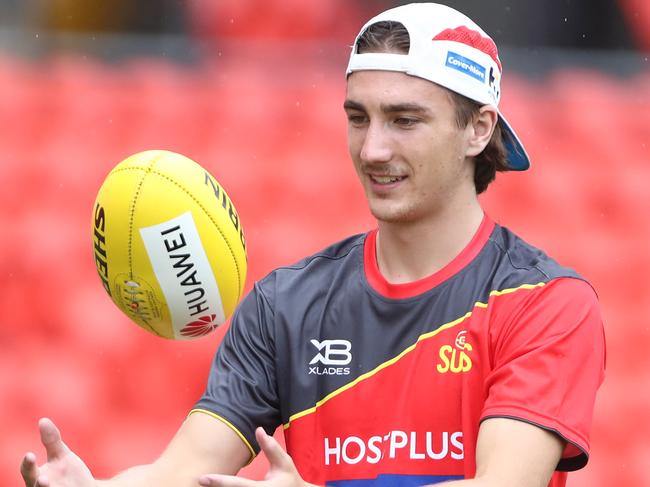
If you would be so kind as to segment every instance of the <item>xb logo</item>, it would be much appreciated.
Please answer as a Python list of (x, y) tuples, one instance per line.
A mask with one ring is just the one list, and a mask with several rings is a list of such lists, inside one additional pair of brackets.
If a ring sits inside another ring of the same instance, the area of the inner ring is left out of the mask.
[(311, 365), (319, 363), (325, 365), (332, 366), (341, 365), (348, 365), (351, 361), (352, 357), (350, 352), (351, 350), (351, 343), (346, 340), (324, 340), (320, 342), (317, 340), (313, 339), (309, 341), (319, 351), (308, 364)]

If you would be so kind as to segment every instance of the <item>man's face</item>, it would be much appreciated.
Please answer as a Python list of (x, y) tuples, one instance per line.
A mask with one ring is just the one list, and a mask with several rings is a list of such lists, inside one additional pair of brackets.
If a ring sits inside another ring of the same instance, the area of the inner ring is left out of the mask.
[(344, 106), (348, 119), (348, 146), (355, 167), (366, 194), (372, 214), (380, 221), (393, 222), (410, 222), (422, 220), (465, 203), (467, 198), (476, 198), (473, 180), (473, 162), (466, 157), (468, 130), (458, 128), (455, 119), (455, 107), (447, 91), (431, 82), (398, 72), (380, 71), (359, 71), (348, 76), (346, 100)]

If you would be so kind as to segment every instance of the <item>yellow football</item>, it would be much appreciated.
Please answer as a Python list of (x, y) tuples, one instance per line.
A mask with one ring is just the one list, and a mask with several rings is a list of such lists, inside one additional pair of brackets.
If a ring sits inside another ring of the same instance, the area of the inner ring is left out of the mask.
[(164, 150), (151, 150), (132, 155), (117, 165), (107, 176), (98, 192), (92, 216), (92, 229), (95, 264), (102, 284), (114, 303), (139, 326), (158, 336), (171, 339), (190, 339), (206, 335), (225, 322), (242, 297), (247, 269), (246, 246), (241, 221), (232, 202), (216, 179), (197, 163), (182, 155)]

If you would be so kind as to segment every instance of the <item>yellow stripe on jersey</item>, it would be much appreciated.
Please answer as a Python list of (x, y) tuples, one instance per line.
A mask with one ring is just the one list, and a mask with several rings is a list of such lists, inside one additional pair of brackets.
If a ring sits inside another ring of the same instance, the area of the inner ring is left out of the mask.
[[(312, 407), (292, 415), (287, 423), (283, 425), (283, 429), (288, 429), (293, 421), (310, 414), (316, 411), (316, 409), (334, 397), (351, 388), (360, 382), (371, 377), (387, 367), (395, 363), (414, 349), (422, 341), (433, 337), (445, 330), (452, 328), (463, 322), (473, 315), (473, 310), (468, 312), (464, 315), (452, 321), (442, 325), (437, 329), (419, 336), (415, 343), (405, 349), (399, 354), (391, 359), (378, 365), (375, 369), (361, 375), (349, 383), (332, 392), (319, 401)], [(489, 293), (489, 297), (509, 294), (521, 290), (531, 290), (545, 285), (544, 281), (534, 284), (524, 284), (515, 288), (509, 288), (501, 290), (494, 290)], [(489, 304), (477, 301), (472, 308), (487, 308)]]
[(211, 411), (205, 409), (197, 408), (191, 410), (188, 415), (199, 412), (206, 414), (222, 422), (235, 432), (240, 439), (241, 439), (249, 450), (251, 455), (247, 465), (251, 463), (256, 456), (256, 452), (248, 441), (245, 437), (239, 430), (239, 429), (226, 419), (219, 415)]

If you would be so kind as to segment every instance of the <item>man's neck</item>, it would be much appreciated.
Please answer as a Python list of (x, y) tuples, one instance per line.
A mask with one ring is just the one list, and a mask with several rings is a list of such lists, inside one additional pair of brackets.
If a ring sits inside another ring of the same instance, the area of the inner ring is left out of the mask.
[(452, 261), (469, 244), (479, 228), (484, 217), (484, 213), (477, 200), (465, 208), (442, 211), (426, 220), (416, 222), (400, 223), (379, 222), (376, 253), (377, 262), (380, 272), (388, 282), (395, 284), (412, 282), (434, 274)]

